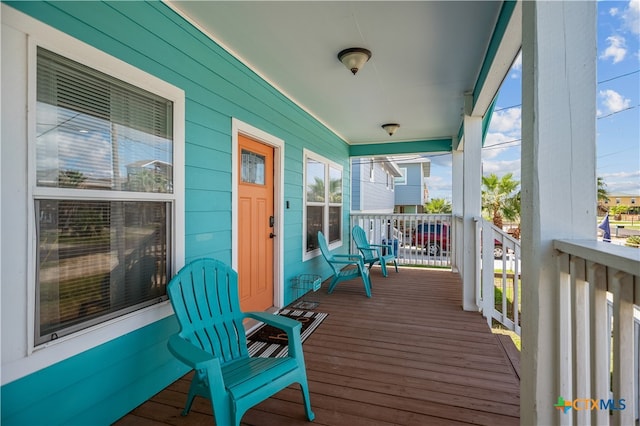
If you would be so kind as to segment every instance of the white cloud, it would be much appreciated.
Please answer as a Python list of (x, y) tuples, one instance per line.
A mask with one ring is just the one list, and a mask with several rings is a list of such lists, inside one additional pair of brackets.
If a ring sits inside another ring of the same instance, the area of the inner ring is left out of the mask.
[(495, 158), (501, 154), (515, 147), (519, 148), (520, 138), (502, 133), (496, 132), (492, 133), (487, 133), (485, 140), (484, 148), (481, 153), (483, 160)]
[(634, 34), (640, 34), (640, 0), (630, 0), (628, 7), (624, 11), (621, 16), (624, 24), (625, 29), (629, 31)]
[(521, 70), (522, 66), (522, 55), (521, 50), (518, 55), (515, 59), (513, 64), (512, 65), (512, 69), (517, 70)]
[[(624, 172), (606, 173), (601, 176), (605, 181), (605, 183), (607, 179), (618, 179), (635, 178), (640, 178), (640, 170), (636, 170), (638, 171)], [(640, 185), (640, 181), (636, 182), (636, 183)]]
[(516, 160), (492, 161), (483, 161), (483, 175), (495, 174), (498, 176), (502, 176), (508, 173), (513, 173), (513, 179), (520, 181), (521, 179), (521, 159), (514, 159)]
[(614, 64), (622, 61), (626, 55), (627, 50), (626, 47), (626, 42), (624, 37), (617, 35), (613, 35), (607, 38), (608, 46), (600, 56), (600, 59), (605, 59), (612, 58)]
[(612, 113), (620, 111), (629, 108), (631, 101), (615, 91), (610, 89), (599, 91), (599, 96), (603, 99), (602, 104), (606, 109), (605, 113)]
[(448, 154), (444, 155), (434, 155), (429, 157), (433, 166), (441, 166), (447, 168), (451, 168), (452, 166), (452, 156), (451, 154)]
[(607, 173), (599, 175), (606, 182), (606, 189), (609, 194), (623, 194), (640, 195), (640, 170), (634, 170), (636, 171), (621, 172)]
[(609, 13), (611, 16), (615, 16), (619, 13), (619, 9), (615, 7), (609, 9)]
[(427, 187), (429, 191), (429, 199), (438, 198), (444, 198), (451, 201), (452, 187), (452, 181), (450, 176), (446, 177), (436, 176), (432, 176), (426, 179), (427, 183)]
[(489, 132), (499, 132), (509, 134), (509, 135), (520, 134), (521, 126), (521, 107), (515, 107), (494, 112), (489, 128)]

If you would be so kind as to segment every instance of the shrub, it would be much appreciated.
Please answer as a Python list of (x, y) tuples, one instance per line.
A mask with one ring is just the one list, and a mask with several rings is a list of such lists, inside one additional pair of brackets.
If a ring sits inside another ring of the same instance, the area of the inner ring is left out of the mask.
[(640, 235), (633, 235), (635, 236), (630, 236), (626, 238), (625, 245), (628, 246), (633, 247), (640, 248)]

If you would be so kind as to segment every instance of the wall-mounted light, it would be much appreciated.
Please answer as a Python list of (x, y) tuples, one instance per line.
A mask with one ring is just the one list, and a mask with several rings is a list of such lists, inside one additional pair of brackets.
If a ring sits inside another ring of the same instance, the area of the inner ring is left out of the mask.
[(388, 136), (392, 136), (400, 126), (399, 124), (395, 123), (386, 123), (388, 124), (383, 124), (381, 127), (390, 135)]
[(361, 68), (371, 57), (371, 53), (369, 50), (362, 48), (349, 48), (343, 50), (338, 53), (338, 59), (355, 75)]

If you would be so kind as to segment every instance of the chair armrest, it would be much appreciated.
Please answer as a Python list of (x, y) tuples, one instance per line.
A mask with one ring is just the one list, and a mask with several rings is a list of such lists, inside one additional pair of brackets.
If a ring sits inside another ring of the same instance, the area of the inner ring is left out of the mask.
[(270, 325), (280, 329), (286, 332), (293, 331), (297, 328), (301, 328), (301, 323), (291, 318), (286, 317), (278, 315), (271, 314), (266, 312), (246, 312), (245, 315), (247, 317), (252, 318)]
[(358, 261), (363, 260), (363, 256), (360, 254), (333, 254), (334, 258), (340, 258), (349, 259), (353, 259), (353, 261), (358, 262)]
[(300, 334), (302, 324), (294, 319), (278, 315), (270, 314), (266, 312), (246, 312), (245, 316), (258, 320), (287, 332), (288, 344), (289, 357), (297, 358), (302, 356), (302, 346)]
[(370, 244), (370, 247), (388, 248), (392, 249), (394, 247), (390, 244)]
[(190, 367), (196, 369), (206, 368), (213, 361), (217, 361), (217, 359), (211, 354), (194, 345), (180, 336), (178, 333), (170, 337), (168, 341), (168, 349), (176, 358)]

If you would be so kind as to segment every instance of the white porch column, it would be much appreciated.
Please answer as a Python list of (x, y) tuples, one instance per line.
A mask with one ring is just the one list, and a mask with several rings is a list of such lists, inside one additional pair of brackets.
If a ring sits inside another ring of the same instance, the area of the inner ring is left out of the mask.
[(552, 239), (596, 239), (595, 116), (596, 58), (596, 2), (536, 2), (524, 1), (523, 6), (523, 39), (522, 200), (522, 331), (521, 424), (559, 424), (562, 414), (552, 406), (559, 398), (608, 398), (608, 395), (560, 395), (560, 359), (571, 355), (559, 352), (559, 337), (560, 319), (558, 313), (560, 296), (557, 268), (557, 256), (552, 247)]
[(463, 200), (462, 187), (463, 165), (463, 152), (458, 149), (458, 142), (457, 138), (453, 144), (454, 148), (452, 152), (452, 214), (454, 218), (456, 236), (452, 236), (453, 240), (451, 257), (452, 261), (452, 270), (459, 273), (461, 275), (464, 269), (461, 256), (462, 248), (460, 243), (459, 235), (462, 235), (463, 230), (459, 228), (455, 217), (458, 216), (462, 217), (463, 213)]
[(463, 180), (463, 154), (462, 150), (453, 149), (452, 154), (452, 214), (461, 216), (463, 213), (463, 192), (462, 188)]
[(477, 276), (476, 272), (478, 257), (476, 250), (475, 231), (476, 226), (474, 218), (479, 217), (481, 213), (481, 172), (482, 124), (482, 117), (471, 116), (472, 102), (472, 95), (467, 95), (465, 101), (465, 113), (463, 122), (464, 130), (463, 161), (463, 174), (462, 178), (463, 196), (463, 226), (464, 238), (462, 260), (464, 266), (462, 275), (463, 287), (462, 301), (464, 310), (473, 311), (478, 311), (475, 292)]

